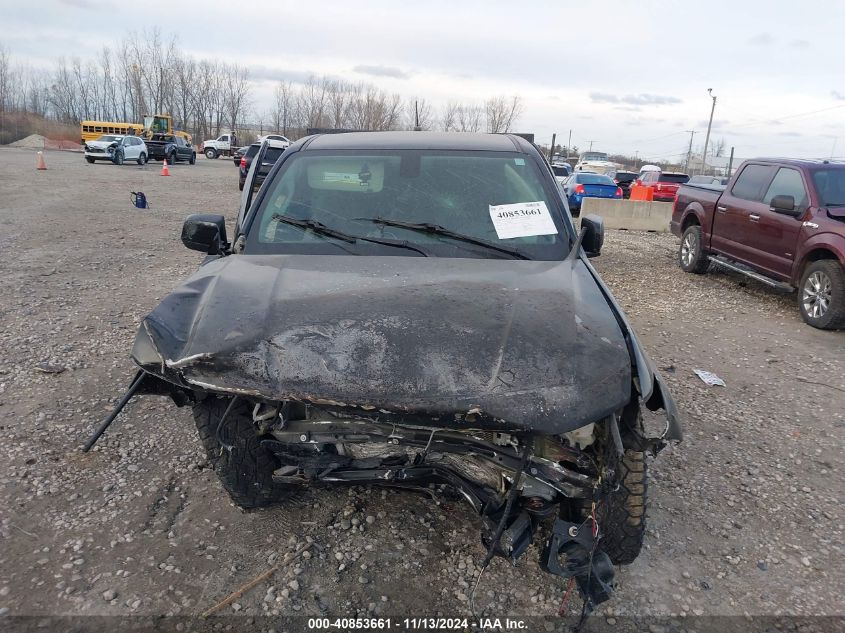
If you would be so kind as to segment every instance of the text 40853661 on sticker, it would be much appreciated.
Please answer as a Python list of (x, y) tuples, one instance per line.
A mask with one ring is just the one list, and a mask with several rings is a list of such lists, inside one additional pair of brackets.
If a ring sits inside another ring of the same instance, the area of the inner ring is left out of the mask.
[(558, 232), (544, 201), (518, 203), (498, 205), (490, 205), (489, 210), (492, 221), (499, 239), (509, 239), (513, 238), (555, 234)]

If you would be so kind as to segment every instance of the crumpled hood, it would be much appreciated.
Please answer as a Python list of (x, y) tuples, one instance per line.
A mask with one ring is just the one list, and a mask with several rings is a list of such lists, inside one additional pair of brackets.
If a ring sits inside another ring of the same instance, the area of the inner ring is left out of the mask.
[(145, 370), (175, 382), (217, 391), (260, 396), (271, 400), (295, 399), (429, 415), (465, 414), (475, 409), (512, 427), (557, 434), (591, 423), (628, 403), (631, 393), (631, 359), (614, 314), (582, 261), (559, 262), (401, 257), (232, 255), (207, 263), (144, 319), (132, 355)]
[(118, 141), (90, 141), (85, 143), (88, 148), (101, 151), (106, 150), (110, 146), (115, 145)]

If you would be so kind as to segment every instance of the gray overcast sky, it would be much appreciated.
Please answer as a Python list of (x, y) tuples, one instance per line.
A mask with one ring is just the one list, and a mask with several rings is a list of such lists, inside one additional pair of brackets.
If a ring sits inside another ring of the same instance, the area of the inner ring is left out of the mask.
[(393, 0), (251, 2), (244, 0), (105, 2), (93, 0), (38, 0), (28, 3), (0, 1), (0, 39), (16, 61), (44, 67), (60, 56), (88, 58), (126, 31), (158, 26), (165, 35), (175, 34), (182, 50), (197, 57), (214, 57), (248, 66), (255, 80), (255, 109), (267, 109), (274, 82), (280, 77), (295, 78), (312, 73), (373, 82), (386, 91), (427, 98), (437, 106), (450, 99), (481, 102), (487, 96), (520, 94), (526, 107), (518, 129), (536, 134), (537, 142), (549, 142), (554, 131), (564, 142), (571, 128), (573, 145), (611, 152), (637, 152), (646, 159), (685, 154), (690, 135), (683, 130), (696, 129), (696, 145), (703, 143), (711, 103), (706, 91), (710, 87), (718, 97), (713, 136), (735, 146), (737, 155), (845, 156), (845, 76), (841, 46), (845, 23), (845, 3), (837, 0), (803, 4), (783, 1), (603, 1)]

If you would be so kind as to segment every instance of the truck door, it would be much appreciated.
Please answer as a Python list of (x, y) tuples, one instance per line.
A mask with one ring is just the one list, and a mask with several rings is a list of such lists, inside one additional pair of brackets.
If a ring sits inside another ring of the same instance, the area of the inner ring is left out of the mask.
[[(759, 213), (759, 217), (756, 221), (758, 228), (756, 241), (758, 265), (765, 268), (774, 276), (784, 279), (790, 278), (803, 218), (809, 204), (806, 184), (799, 169), (780, 167), (762, 199), (766, 208)], [(771, 205), (772, 199), (778, 195), (792, 196), (795, 202), (795, 209), (801, 212), (798, 218), (775, 212)]]
[(763, 195), (772, 179), (777, 168), (771, 165), (748, 163), (743, 169), (729, 190), (725, 191), (718, 200), (714, 211), (711, 241), (711, 246), (714, 250), (744, 263), (751, 264), (755, 262), (754, 252), (759, 246), (759, 220), (763, 212), (768, 210), (768, 206), (762, 202)]

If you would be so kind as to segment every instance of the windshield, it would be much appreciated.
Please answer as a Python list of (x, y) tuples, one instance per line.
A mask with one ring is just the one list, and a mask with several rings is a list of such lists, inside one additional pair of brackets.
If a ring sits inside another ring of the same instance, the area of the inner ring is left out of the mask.
[(681, 184), (685, 183), (689, 180), (689, 176), (685, 174), (678, 174), (662, 173), (659, 178), (659, 182), (668, 183), (676, 183)]
[(578, 173), (575, 182), (580, 184), (603, 185), (611, 185), (615, 187), (616, 184), (609, 176), (589, 173)]
[(96, 139), (99, 142), (112, 142), (120, 140), (123, 137), (111, 135), (103, 135)]
[(595, 161), (604, 162), (608, 161), (608, 156), (606, 153), (596, 152), (589, 152), (582, 155), (581, 161)]
[(813, 172), (813, 180), (819, 196), (821, 206), (845, 206), (845, 168), (841, 167), (837, 168), (820, 169)]
[[(562, 260), (568, 252), (569, 239), (563, 223), (559, 199), (532, 159), (519, 153), (403, 150), (358, 152), (328, 151), (293, 154), (282, 166), (269, 183), (248, 226), (246, 252), (419, 256), (418, 252), (382, 244), (345, 242), (274, 219), (277, 214), (301, 220), (312, 220), (352, 236), (392, 240), (418, 246), (430, 256), (496, 258), (503, 254), (459, 238), (464, 236), (515, 251), (531, 259)], [(390, 226), (391, 222), (437, 225), (459, 237), (400, 226)]]

